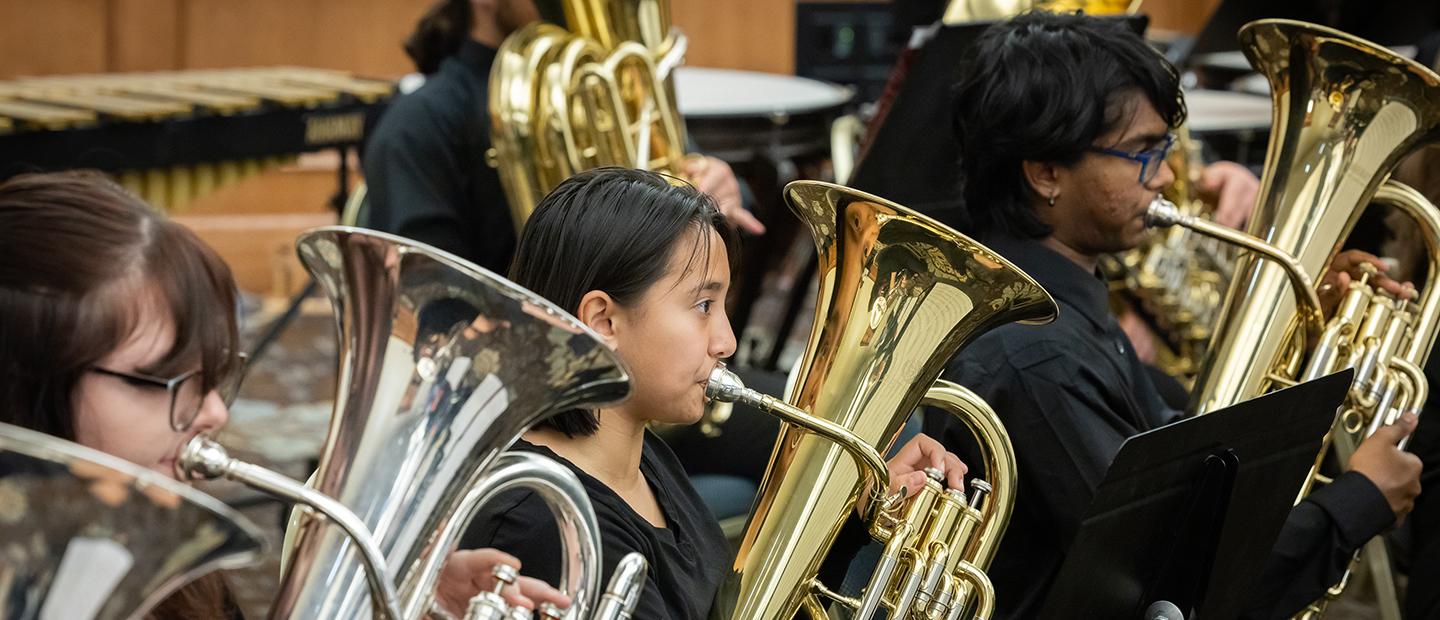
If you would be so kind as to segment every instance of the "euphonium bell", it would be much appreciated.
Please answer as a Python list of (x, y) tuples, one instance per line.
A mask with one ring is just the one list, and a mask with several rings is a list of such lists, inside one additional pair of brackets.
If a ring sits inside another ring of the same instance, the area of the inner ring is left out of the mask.
[[(846, 188), (821, 182), (797, 181), (785, 187), (785, 200), (811, 231), (820, 257), (816, 318), (793, 392), (782, 402), (744, 391), (721, 374), (711, 376), (711, 397), (747, 400), (778, 415), (788, 423), (777, 442), (734, 566), (712, 610), (712, 617), (739, 620), (789, 620), (803, 607), (814, 617), (824, 617), (827, 601), (852, 608), (866, 618), (882, 605), (897, 619), (913, 612), (955, 618), (972, 606), (983, 612), (993, 603), (983, 571), (994, 555), (1014, 502), (1015, 458), (1002, 424), (982, 401), (961, 387), (936, 380), (946, 363), (963, 345), (989, 329), (1008, 322), (1043, 323), (1053, 319), (1058, 308), (1042, 287), (994, 252), (935, 221), (883, 199)], [(910, 504), (883, 495), (889, 481), (882, 458), (915, 408), (922, 404), (940, 406), (975, 433), (993, 491), (976, 485), (967, 500), (961, 490), (946, 490), (934, 481)], [(887, 544), (880, 566), (859, 600), (840, 596), (814, 579), (842, 524), (859, 503), (871, 534)], [(859, 495), (868, 480), (872, 496)]]
[[(308, 232), (296, 243), (301, 260), (331, 300), (338, 326), (340, 360), (335, 409), (312, 487), (350, 512), (369, 534), (395, 588), (400, 615), (409, 620), (427, 613), (440, 568), (467, 524), (488, 496), (519, 486), (532, 486), (554, 506), (569, 507), (557, 514), (568, 561), (560, 588), (575, 600), (565, 618), (585, 619), (599, 579), (598, 530), (583, 490), (564, 493), (558, 481), (571, 473), (553, 462), (546, 468), (528, 456), (501, 452), (538, 421), (565, 409), (615, 402), (628, 392), (628, 377), (616, 356), (584, 325), (543, 298), (445, 252), (388, 234), (333, 226)], [(372, 611), (362, 555), (353, 539), (320, 518), (302, 519), (271, 615), (278, 618), (349, 618), (369, 616)]]
[(265, 544), (258, 530), (237, 512), (212, 497), (126, 461), (40, 432), (0, 423), (0, 617), (17, 620), (57, 618), (107, 620), (139, 618), (187, 583), (215, 570), (240, 568), (257, 563)]

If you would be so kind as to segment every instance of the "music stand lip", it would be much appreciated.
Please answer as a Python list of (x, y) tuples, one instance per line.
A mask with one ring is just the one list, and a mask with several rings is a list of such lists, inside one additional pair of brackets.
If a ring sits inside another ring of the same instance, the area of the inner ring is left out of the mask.
[[(1131, 437), (1121, 447), (1096, 492), (1043, 607), (1041, 618), (1097, 617), (1108, 618), (1137, 617), (1156, 600), (1193, 600), (1191, 607), (1202, 618), (1237, 618), (1251, 604), (1250, 589), (1259, 579), (1271, 549), (1353, 378), (1353, 369), (1346, 370)], [(1192, 591), (1174, 592), (1176, 583), (1189, 583)]]

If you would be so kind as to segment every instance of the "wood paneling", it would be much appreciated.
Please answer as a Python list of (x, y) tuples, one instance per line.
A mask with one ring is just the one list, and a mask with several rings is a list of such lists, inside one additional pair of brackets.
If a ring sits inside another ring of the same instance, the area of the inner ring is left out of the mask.
[(789, 74), (794, 72), (795, 2), (783, 0), (672, 0), (673, 21), (690, 38), (686, 64), (694, 66), (729, 68)]
[(0, 77), (65, 73), (92, 73), (107, 71), (107, 24), (109, 20), (109, 3), (104, 0), (0, 0)]
[(106, 28), (107, 45), (107, 70), (124, 72), (135, 71), (164, 71), (180, 69), (184, 66), (180, 46), (182, 0), (110, 0), (110, 18)]
[(1165, 30), (1190, 35), (1198, 34), (1219, 4), (1221, 0), (1145, 0), (1141, 10), (1151, 16), (1151, 29)]

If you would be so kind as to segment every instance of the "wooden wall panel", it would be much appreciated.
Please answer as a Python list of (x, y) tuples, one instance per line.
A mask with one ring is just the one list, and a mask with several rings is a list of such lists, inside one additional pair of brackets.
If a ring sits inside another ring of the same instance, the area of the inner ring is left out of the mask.
[(38, 75), (60, 73), (93, 73), (107, 70), (107, 29), (109, 4), (106, 0), (0, 0), (0, 78), (22, 75)]
[(180, 47), (182, 0), (108, 0), (110, 7), (110, 18), (106, 28), (107, 46), (107, 70), (124, 72), (137, 71), (168, 71), (183, 68), (183, 58)]
[(197, 68), (216, 68), (286, 64), (349, 70), (372, 76), (399, 76), (412, 70), (412, 65), (401, 49), (401, 43), (429, 4), (429, 0), (209, 0), (183, 0), (185, 4), (183, 52), (187, 66)]
[(693, 66), (731, 68), (787, 74), (794, 72), (795, 2), (786, 0), (672, 0), (672, 19), (689, 37), (687, 64)]

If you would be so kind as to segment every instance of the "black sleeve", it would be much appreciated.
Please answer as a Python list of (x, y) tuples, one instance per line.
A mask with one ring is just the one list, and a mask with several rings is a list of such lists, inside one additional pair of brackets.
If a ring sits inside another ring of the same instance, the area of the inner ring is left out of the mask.
[(457, 211), (466, 205), (465, 181), (466, 173), (462, 166), (465, 132), (447, 130), (436, 111), (427, 109), (418, 100), (407, 106), (398, 105), (367, 147), (364, 162), (368, 202), (364, 225), (419, 241), (462, 256), (468, 256), (464, 224)]
[[(1096, 489), (1127, 435), (1111, 423), (1116, 417), (1095, 374), (1071, 371), (1086, 365), (1061, 348), (1038, 343), (1010, 355), (962, 354), (943, 376), (971, 389), (991, 406), (1002, 419), (1014, 445), (1023, 451), (1017, 465), (1023, 470), (1022, 479), (1037, 481), (1025, 490), (1025, 501), (1058, 521), (1056, 530), (1045, 535), (1055, 538), (1060, 549), (1069, 548)], [(939, 439), (948, 449), (960, 455), (972, 469), (972, 476), (991, 477), (982, 471), (972, 436), (947, 416), (927, 413), (925, 432)]]
[(1339, 580), (1357, 550), (1392, 524), (1396, 518), (1382, 493), (1368, 478), (1357, 472), (1348, 472), (1336, 478), (1331, 484), (1320, 487), (1292, 509), (1279, 534), (1253, 598), (1258, 603), (1246, 614), (1247, 618), (1288, 618), (1316, 599)]
[(523, 490), (503, 494), (481, 510), (462, 537), (459, 548), (465, 549), (493, 548), (512, 554), (521, 561), (521, 573), (555, 585), (560, 581), (562, 553), (558, 530), (553, 526), (554, 520), (546, 504), (533, 491)]

